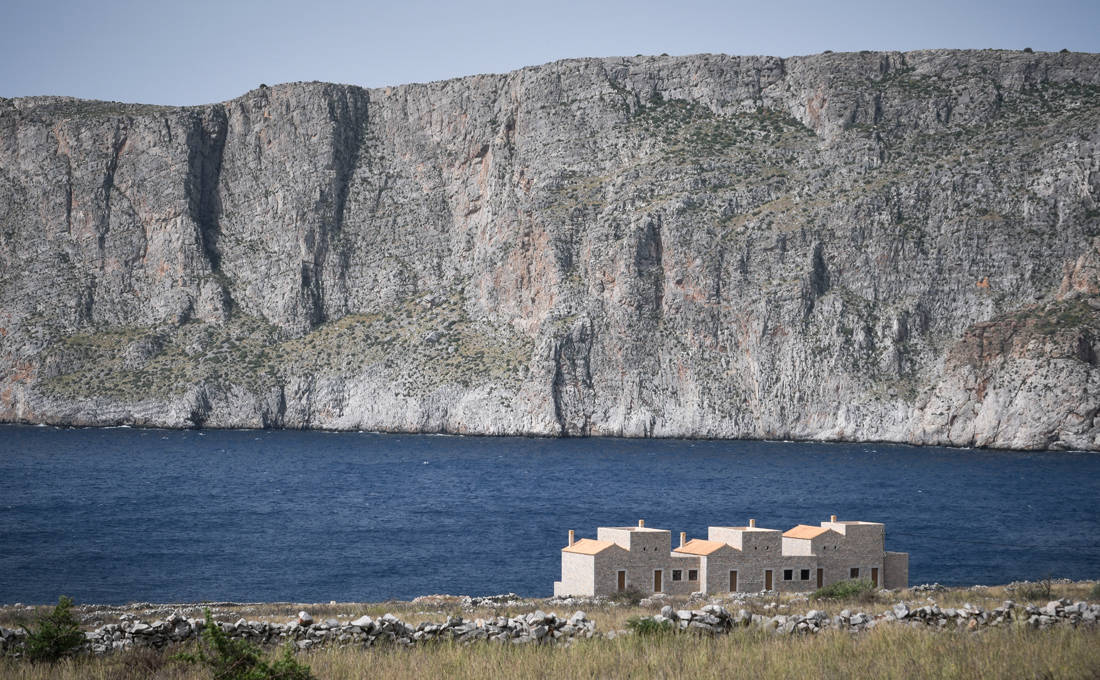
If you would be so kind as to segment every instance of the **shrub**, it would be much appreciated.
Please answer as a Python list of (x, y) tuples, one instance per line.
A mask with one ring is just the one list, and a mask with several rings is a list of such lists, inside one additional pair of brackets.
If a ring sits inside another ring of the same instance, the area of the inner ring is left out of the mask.
[(628, 629), (641, 636), (647, 636), (662, 635), (672, 633), (675, 629), (673, 622), (668, 620), (658, 621), (649, 617), (639, 617), (635, 616), (627, 620), (626, 625)]
[(871, 581), (866, 579), (840, 581), (818, 589), (811, 595), (812, 599), (834, 599), (838, 600), (857, 599), (864, 601), (873, 600), (875, 587)]
[(26, 657), (33, 662), (47, 662), (52, 663), (79, 650), (84, 643), (85, 637), (76, 618), (71, 611), (73, 600), (66, 596), (60, 596), (57, 604), (50, 613), (38, 616), (36, 620), (38, 626), (32, 631), (28, 631), (24, 649)]
[(295, 661), (291, 642), (284, 647), (282, 656), (270, 663), (265, 660), (260, 649), (244, 640), (236, 640), (229, 637), (212, 618), (210, 611), (204, 609), (205, 625), (201, 636), (206, 645), (199, 644), (197, 654), (181, 654), (174, 656), (178, 660), (210, 668), (214, 680), (315, 680), (309, 667)]
[(1097, 582), (1090, 591), (1089, 598), (1095, 600), (1100, 600), (1100, 582)]
[(1025, 600), (1039, 600), (1048, 601), (1052, 599), (1053, 593), (1053, 584), (1051, 578), (1046, 578), (1033, 583), (1026, 581), (1015, 585), (1014, 594), (1019, 598)]
[(617, 592), (608, 597), (611, 602), (633, 606), (637, 606), (643, 598), (644, 594), (636, 588), (631, 587)]
[(1030, 47), (1025, 47), (1023, 50), (1024, 53), (1033, 53), (1033, 49)]

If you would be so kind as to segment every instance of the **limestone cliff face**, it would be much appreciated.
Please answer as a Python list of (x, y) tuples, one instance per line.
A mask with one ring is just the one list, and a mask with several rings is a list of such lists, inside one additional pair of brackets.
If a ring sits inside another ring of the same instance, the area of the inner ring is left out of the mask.
[(22, 422), (183, 426), (346, 428), (433, 432), (874, 440), (1019, 448), (1100, 448), (1100, 55), (930, 51), (820, 55), (788, 59), (713, 55), (564, 61), (509, 73), (379, 89), (308, 82), (263, 88), (224, 104), (177, 109), (43, 97), (0, 101), (0, 420)]

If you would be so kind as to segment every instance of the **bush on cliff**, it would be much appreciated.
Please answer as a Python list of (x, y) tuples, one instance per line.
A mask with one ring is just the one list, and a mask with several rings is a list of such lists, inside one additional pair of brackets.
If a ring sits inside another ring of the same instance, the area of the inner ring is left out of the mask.
[(309, 667), (294, 659), (292, 643), (287, 643), (282, 655), (272, 662), (268, 662), (260, 649), (244, 640), (230, 638), (213, 619), (208, 608), (204, 612), (205, 624), (202, 634), (203, 644), (199, 643), (197, 654), (176, 654), (178, 660), (207, 667), (211, 670), (214, 680), (315, 680)]
[(61, 596), (57, 604), (50, 613), (38, 616), (36, 621), (37, 625), (33, 631), (28, 631), (24, 649), (27, 659), (33, 662), (45, 662), (52, 663), (79, 650), (85, 641), (85, 637), (72, 610), (73, 600), (66, 596)]

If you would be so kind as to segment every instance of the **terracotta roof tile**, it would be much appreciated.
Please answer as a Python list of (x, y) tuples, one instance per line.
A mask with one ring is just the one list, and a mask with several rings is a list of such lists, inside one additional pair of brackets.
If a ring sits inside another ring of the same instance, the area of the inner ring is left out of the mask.
[(563, 552), (569, 552), (590, 555), (594, 555), (616, 545), (612, 542), (583, 538), (576, 541), (572, 546), (568, 546), (562, 549)]
[(709, 555), (728, 545), (725, 542), (700, 539), (692, 539), (673, 551), (676, 552), (697, 555)]
[(812, 539), (826, 532), (831, 531), (831, 529), (823, 527), (817, 527), (801, 524), (783, 533), (783, 537), (802, 539)]

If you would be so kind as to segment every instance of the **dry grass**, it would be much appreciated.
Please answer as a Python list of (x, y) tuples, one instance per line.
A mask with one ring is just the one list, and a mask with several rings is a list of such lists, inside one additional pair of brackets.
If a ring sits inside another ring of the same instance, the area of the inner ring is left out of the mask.
[[(933, 631), (901, 626), (882, 626), (860, 636), (832, 631), (815, 636), (789, 638), (747, 630), (714, 639), (686, 635), (641, 639), (632, 637), (579, 643), (567, 648), (502, 645), (487, 643), (466, 647), (444, 644), (413, 649), (393, 648), (363, 650), (343, 649), (322, 650), (302, 657), (320, 679), (333, 680), (360, 678), (557, 678), (812, 678), (1100, 678), (1100, 633), (1092, 629), (1027, 630), (1023, 628), (988, 630), (978, 634)], [(103, 659), (70, 660), (53, 668), (0, 660), (0, 678), (81, 680), (195, 680), (206, 677), (200, 670), (166, 660), (166, 656), (156, 652), (134, 652)]]

